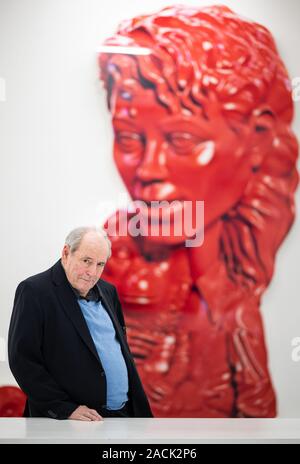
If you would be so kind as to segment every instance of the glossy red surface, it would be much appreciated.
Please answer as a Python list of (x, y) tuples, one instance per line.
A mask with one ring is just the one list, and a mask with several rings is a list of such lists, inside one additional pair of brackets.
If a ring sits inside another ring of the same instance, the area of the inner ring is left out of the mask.
[(25, 406), (26, 399), (26, 395), (17, 387), (13, 386), (0, 386), (0, 417), (22, 417)]
[[(293, 106), (289, 78), (270, 32), (262, 26), (238, 16), (226, 7), (198, 8), (181, 6), (165, 9), (153, 15), (137, 17), (121, 24), (115, 36), (107, 40), (105, 45), (113, 47), (141, 47), (148, 55), (122, 54), (119, 49), (114, 53), (102, 53), (99, 58), (101, 77), (105, 84), (115, 137), (114, 156), (118, 170), (133, 200), (154, 201), (168, 200), (191, 201), (195, 212), (197, 200), (205, 201), (205, 240), (201, 247), (185, 248), (186, 234), (174, 235), (175, 218), (171, 215), (171, 232), (169, 236), (137, 237), (110, 234), (113, 245), (113, 254), (102, 276), (117, 286), (125, 313), (129, 342), (154, 413), (158, 417), (274, 417), (276, 413), (276, 399), (269, 372), (262, 320), (259, 309), (262, 295), (272, 279), (276, 252), (294, 221), (294, 195), (298, 182), (296, 167), (298, 143), (291, 129)], [(156, 212), (148, 208), (143, 213), (149, 221)], [(116, 213), (109, 221), (120, 225), (120, 214)]]

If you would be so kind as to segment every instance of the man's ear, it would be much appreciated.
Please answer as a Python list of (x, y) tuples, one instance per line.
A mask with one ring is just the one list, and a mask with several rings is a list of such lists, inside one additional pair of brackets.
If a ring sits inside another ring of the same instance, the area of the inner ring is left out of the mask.
[(70, 248), (69, 246), (65, 244), (62, 250), (62, 260), (65, 260), (68, 256), (70, 252)]

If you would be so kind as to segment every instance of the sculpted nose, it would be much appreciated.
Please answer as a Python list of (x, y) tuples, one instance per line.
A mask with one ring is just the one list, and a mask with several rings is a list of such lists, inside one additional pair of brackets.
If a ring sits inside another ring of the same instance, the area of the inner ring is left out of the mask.
[(162, 181), (166, 179), (168, 175), (168, 172), (166, 164), (166, 156), (164, 148), (164, 144), (159, 142), (155, 140), (152, 140), (147, 143), (144, 157), (142, 162), (138, 168), (136, 173), (138, 178), (143, 182), (157, 181), (161, 180)]

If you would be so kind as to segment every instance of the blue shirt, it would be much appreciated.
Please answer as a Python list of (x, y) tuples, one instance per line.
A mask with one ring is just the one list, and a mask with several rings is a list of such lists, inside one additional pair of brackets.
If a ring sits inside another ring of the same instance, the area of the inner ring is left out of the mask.
[(122, 408), (125, 403), (128, 399), (128, 387), (129, 389), (127, 367), (122, 353), (120, 344), (116, 336), (116, 332), (111, 319), (108, 313), (100, 301), (87, 301), (81, 298), (77, 299), (87, 324), (106, 375), (107, 387), (107, 399), (106, 408), (114, 410)]

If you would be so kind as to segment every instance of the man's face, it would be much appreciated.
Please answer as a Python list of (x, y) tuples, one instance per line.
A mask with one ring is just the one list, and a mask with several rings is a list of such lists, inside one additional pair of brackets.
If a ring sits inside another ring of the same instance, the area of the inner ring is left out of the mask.
[(108, 246), (104, 238), (103, 239), (93, 232), (88, 232), (82, 239), (79, 247), (75, 252), (71, 253), (69, 246), (65, 245), (62, 254), (62, 263), (66, 273), (67, 278), (70, 283), (82, 296), (86, 296), (88, 292), (96, 283), (102, 274), (108, 255)]
[[(205, 227), (219, 217), (235, 204), (242, 194), (251, 174), (249, 156), (245, 155), (246, 139), (249, 135), (245, 133), (237, 135), (228, 125), (220, 110), (213, 110), (213, 117), (206, 118), (181, 109), (172, 114), (158, 101), (153, 89), (146, 89), (135, 80), (126, 81), (117, 93), (116, 101), (113, 112), (113, 126), (115, 134), (114, 155), (118, 169), (133, 200), (141, 200), (145, 202), (168, 200), (168, 201), (179, 200), (179, 209), (183, 207), (183, 201), (192, 201), (193, 218), (195, 218), (196, 200), (205, 202)], [(168, 237), (151, 238), (166, 243), (180, 243), (185, 237)], [(148, 208), (143, 214), (154, 217), (156, 213)], [(175, 221), (175, 215), (170, 214), (171, 220)]]

